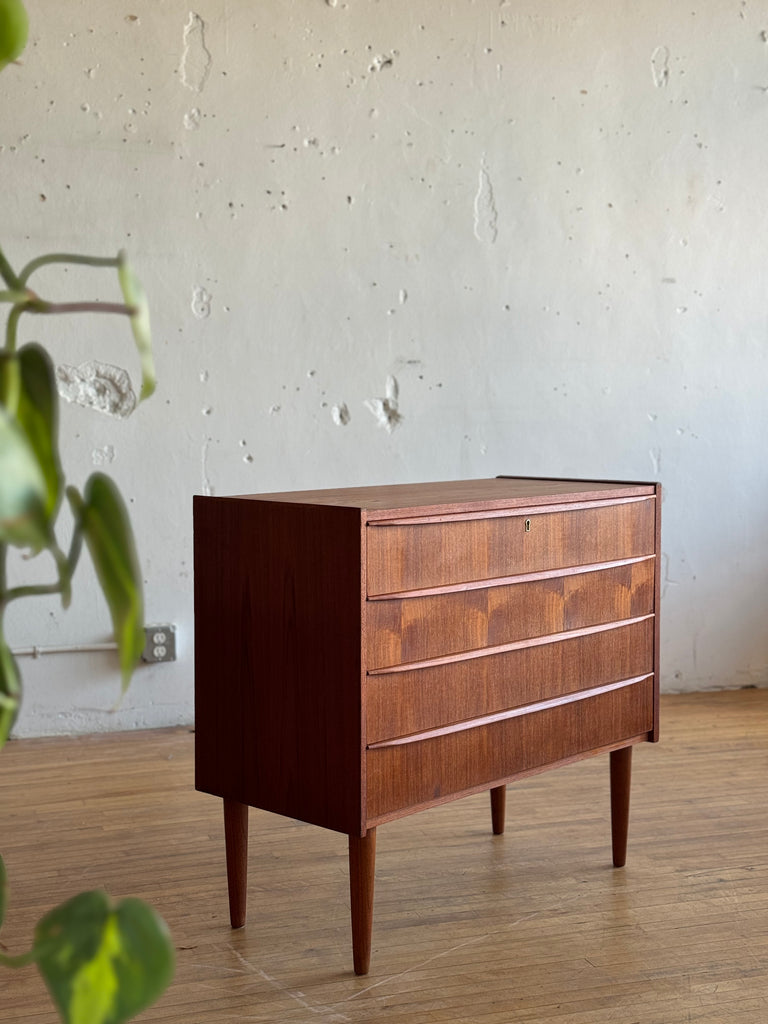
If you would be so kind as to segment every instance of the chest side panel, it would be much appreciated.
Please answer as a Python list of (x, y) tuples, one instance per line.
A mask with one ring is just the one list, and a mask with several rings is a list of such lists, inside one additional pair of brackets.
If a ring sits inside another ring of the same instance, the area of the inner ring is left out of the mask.
[(195, 504), (195, 635), (196, 783), (198, 789), (347, 833), (359, 833), (363, 816), (361, 706), (361, 538), (359, 510), (201, 497)]

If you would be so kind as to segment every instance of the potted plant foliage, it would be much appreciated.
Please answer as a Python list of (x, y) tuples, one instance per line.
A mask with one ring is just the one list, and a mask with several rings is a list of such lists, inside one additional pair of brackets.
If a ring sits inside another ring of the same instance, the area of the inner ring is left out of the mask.
[[(4, 630), (5, 613), (12, 602), (58, 593), (65, 608), (70, 600), (72, 580), (84, 543), (89, 551), (111, 615), (125, 689), (144, 646), (142, 586), (134, 540), (127, 509), (114, 482), (102, 472), (92, 473), (82, 490), (66, 484), (58, 446), (59, 399), (53, 363), (45, 348), (34, 342), (20, 343), (20, 327), (30, 316), (90, 312), (128, 317), (142, 365), (141, 399), (148, 397), (155, 387), (147, 302), (123, 252), (103, 259), (61, 252), (39, 256), (17, 271), (0, 248), (0, 300), (8, 309), (0, 357), (0, 748), (5, 744), (21, 703), (22, 679)], [(118, 1024), (133, 1017), (160, 995), (173, 974), (174, 953), (166, 925), (148, 905), (130, 897), (114, 904), (104, 892), (83, 892), (52, 910), (37, 923), (31, 950), (23, 955), (9, 955), (0, 942), (0, 964), (11, 968), (37, 964), (61, 1017), (68, 1024)], [(74, 264), (117, 270), (123, 302), (60, 303), (33, 290), (34, 274), (43, 266)], [(27, 16), (21, 0), (0, 0), (0, 70), (19, 56), (27, 42)], [(31, 557), (50, 556), (51, 581), (41, 584), (9, 579), (8, 556), (11, 548), (21, 549)], [(71, 540), (66, 551), (60, 545), (59, 513), (66, 504), (73, 520)], [(0, 857), (0, 928), (7, 903), (7, 878)]]

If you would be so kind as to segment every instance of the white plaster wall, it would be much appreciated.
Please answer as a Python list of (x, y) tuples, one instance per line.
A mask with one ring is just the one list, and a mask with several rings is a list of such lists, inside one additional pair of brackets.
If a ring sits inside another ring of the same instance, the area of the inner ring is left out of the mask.
[[(159, 725), (192, 720), (191, 496), (307, 487), (516, 474), (662, 480), (664, 486), (663, 686), (677, 690), (767, 683), (768, 476), (766, 472), (766, 167), (768, 163), (768, 3), (739, 0), (617, 2), (613, 0), (224, 0), (131, 0), (131, 4), (29, 0), (33, 37), (22, 66), (9, 68), (0, 79), (0, 184), (3, 198), (2, 245), (16, 264), (51, 248), (111, 254), (126, 245), (151, 295), (160, 385), (156, 397), (124, 421), (68, 405), (62, 423), (67, 466), (74, 482), (105, 460), (131, 503), (143, 553), (148, 619), (178, 624), (179, 662), (140, 670), (119, 711), (109, 711), (118, 690), (114, 662), (108, 654), (23, 659), (28, 693), (19, 735)], [(10, 639), (17, 646), (105, 640), (109, 622), (85, 568), (72, 609), (64, 615), (55, 601), (15, 606)], [(48, 340), (62, 364), (98, 359), (137, 371), (126, 327), (105, 319), (24, 323), (24, 336)], [(111, 274), (49, 273), (39, 280), (67, 295), (114, 294)]]

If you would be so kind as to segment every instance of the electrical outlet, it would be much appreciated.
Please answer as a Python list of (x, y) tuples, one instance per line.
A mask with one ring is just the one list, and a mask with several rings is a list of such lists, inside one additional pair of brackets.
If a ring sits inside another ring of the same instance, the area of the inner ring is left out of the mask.
[(145, 645), (142, 655), (142, 660), (149, 663), (168, 662), (176, 660), (176, 626), (172, 624), (163, 624), (159, 625), (149, 625), (144, 627), (145, 639)]

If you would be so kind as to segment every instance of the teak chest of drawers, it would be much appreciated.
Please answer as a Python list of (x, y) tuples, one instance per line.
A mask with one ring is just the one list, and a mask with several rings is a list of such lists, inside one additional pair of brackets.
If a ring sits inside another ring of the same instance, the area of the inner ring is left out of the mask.
[(390, 820), (471, 793), (490, 789), (493, 830), (503, 832), (505, 787), (510, 780), (598, 753), (610, 752), (614, 864), (625, 861), (632, 744), (658, 739), (658, 644), (660, 489), (656, 484), (498, 478), (486, 480), (195, 499), (196, 788), (223, 798), (231, 918), (234, 928), (245, 922), (248, 805), (348, 834), (355, 972), (367, 973), (370, 954), (376, 827)]

